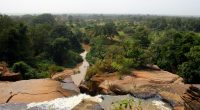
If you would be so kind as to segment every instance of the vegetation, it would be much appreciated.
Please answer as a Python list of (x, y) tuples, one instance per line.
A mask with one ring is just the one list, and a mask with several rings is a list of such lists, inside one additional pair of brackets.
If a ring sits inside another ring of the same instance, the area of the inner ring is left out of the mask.
[[(90, 31), (89, 30), (91, 36), (90, 40), (91, 50), (87, 57), (88, 60), (92, 66), (87, 73), (86, 80), (89, 80), (93, 75), (105, 73), (111, 73), (116, 72), (120, 75), (129, 74), (132, 69), (136, 68), (145, 69), (147, 64), (155, 64), (163, 69), (179, 75), (183, 77), (186, 83), (200, 83), (198, 80), (200, 77), (198, 57), (199, 54), (198, 47), (200, 45), (199, 26), (199, 18), (175, 17), (144, 16), (106, 16), (104, 19), (96, 23), (92, 24)], [(104, 34), (109, 31), (114, 33), (112, 34)]]
[(113, 104), (112, 104), (111, 108), (113, 109), (111, 110), (142, 110), (141, 102), (140, 100), (138, 104), (133, 100), (135, 99), (125, 99), (123, 100), (122, 100)]
[(43, 14), (35, 16), (31, 15), (17, 16), (12, 16), (0, 15), (0, 61), (3, 61), (7, 63), (9, 67), (16, 68), (21, 68), (14, 71), (20, 72), (25, 75), (24, 79), (35, 78), (48, 77), (56, 71), (61, 71), (63, 67), (73, 67), (82, 60), (79, 54), (83, 51), (81, 44), (82, 43), (90, 44), (91, 48), (90, 52), (87, 55), (87, 59), (91, 66), (87, 73), (86, 80), (89, 80), (93, 75), (100, 74), (118, 73), (119, 75), (130, 74), (132, 69), (145, 69), (147, 64), (157, 64), (160, 68), (182, 76), (187, 83), (200, 83), (198, 79), (200, 78), (200, 63), (199, 59), (200, 53), (199, 49), (200, 43), (200, 18), (196, 17), (176, 17), (160, 16), (126, 15), (59, 15)]
[(0, 61), (4, 61), (11, 67), (14, 72), (18, 72), (22, 74), (23, 79), (38, 78), (50, 77), (52, 72), (58, 71), (62, 71), (64, 67), (71, 67), (75, 66), (82, 61), (82, 57), (78, 54), (83, 51), (80, 43), (81, 43), (78, 37), (83, 37), (79, 36), (72, 32), (73, 29), (64, 24), (60, 24), (60, 22), (55, 20), (55, 16), (48, 14), (43, 14), (41, 15), (28, 17), (26, 16), (16, 19), (14, 15), (10, 17), (5, 15), (0, 15), (0, 20), (1, 24), (0, 29)]

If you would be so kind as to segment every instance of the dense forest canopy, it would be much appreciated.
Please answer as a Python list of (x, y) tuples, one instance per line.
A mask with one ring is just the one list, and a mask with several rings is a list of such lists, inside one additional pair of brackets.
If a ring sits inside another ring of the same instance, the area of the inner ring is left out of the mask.
[(91, 49), (87, 56), (87, 59), (91, 66), (87, 73), (86, 80), (89, 80), (90, 77), (96, 74), (100, 74), (117, 72), (119, 75), (128, 74), (130, 73), (132, 69), (143, 69), (147, 68), (147, 65), (157, 65), (162, 69), (166, 70), (179, 75), (184, 78), (185, 82), (190, 83), (199, 83), (200, 73), (200, 18), (196, 17), (157, 16), (143, 15), (83, 15), (76, 14), (68, 15), (59, 15), (44, 14), (40, 15), (32, 15), (14, 16), (0, 15), (0, 61), (6, 62), (11, 69), (15, 72), (19, 72), (23, 75), (24, 79), (48, 77), (53, 73), (57, 71), (62, 71), (63, 67), (72, 67), (81, 62), (82, 60), (79, 54), (83, 51), (81, 43), (90, 44)]

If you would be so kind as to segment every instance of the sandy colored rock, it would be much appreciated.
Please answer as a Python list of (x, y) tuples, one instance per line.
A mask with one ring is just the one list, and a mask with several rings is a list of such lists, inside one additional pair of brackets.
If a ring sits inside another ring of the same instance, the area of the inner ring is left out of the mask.
[(71, 110), (103, 110), (98, 103), (92, 101), (84, 100), (80, 103), (74, 108)]
[(14, 82), (1, 82), (0, 85), (0, 103), (13, 102), (21, 102), (25, 103), (36, 102), (46, 101), (66, 96), (71, 96), (77, 94), (76, 92), (69, 90), (63, 90), (60, 85), (60, 82), (54, 80), (48, 79), (33, 79), (31, 80), (25, 80)]
[(182, 95), (182, 97), (185, 102), (185, 104), (186, 110), (200, 110), (200, 84), (195, 84), (191, 86), (184, 95), (183, 97)]
[(183, 96), (186, 92), (190, 85), (184, 84), (182, 78), (181, 78), (177, 75), (161, 70), (160, 71), (156, 70), (134, 70), (131, 75), (127, 75), (122, 77), (120, 80), (115, 73), (103, 75), (93, 76), (92, 81), (99, 83), (99, 87), (102, 93), (106, 93), (104, 94), (115, 92), (113, 93), (120, 94), (131, 94), (136, 97), (143, 98), (145, 99), (157, 96), (161, 96), (162, 99), (167, 102), (175, 108), (180, 109), (184, 108), (184, 101), (181, 96)]
[(60, 72), (57, 73), (53, 75), (51, 79), (58, 80), (62, 80), (67, 77), (69, 77), (74, 74), (75, 70), (73, 69), (67, 69), (67, 67), (64, 71)]
[(167, 84), (172, 83), (178, 79), (179, 77), (179, 76), (166, 71), (152, 71), (154, 70), (150, 71), (139, 71), (135, 70), (137, 71), (133, 71), (133, 73), (136, 77), (143, 78), (151, 80), (149, 81), (151, 82), (159, 84)]
[(21, 80), (21, 74), (19, 73), (15, 73), (9, 70), (10, 69), (5, 66), (1, 66), (0, 64), (0, 81), (16, 81)]

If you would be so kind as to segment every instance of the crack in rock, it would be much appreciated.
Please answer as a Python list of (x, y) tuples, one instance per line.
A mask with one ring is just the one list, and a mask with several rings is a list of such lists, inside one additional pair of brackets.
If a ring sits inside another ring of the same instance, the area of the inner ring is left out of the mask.
[(45, 93), (40, 93), (34, 94), (23, 92), (19, 92), (14, 94), (13, 95), (11, 91), (10, 93), (11, 95), (10, 96), (6, 101), (6, 103), (10, 103), (8, 102), (15, 96), (19, 94), (23, 94), (36, 95), (46, 94), (50, 94), (56, 92), (60, 93), (61, 94), (65, 97), (67, 96), (62, 92), (58, 90), (57, 91), (53, 91)]

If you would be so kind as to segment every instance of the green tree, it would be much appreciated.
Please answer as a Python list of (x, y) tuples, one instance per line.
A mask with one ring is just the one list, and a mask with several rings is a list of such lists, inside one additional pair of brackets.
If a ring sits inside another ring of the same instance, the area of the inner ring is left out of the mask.
[(32, 69), (29, 65), (22, 61), (21, 61), (14, 63), (12, 67), (12, 71), (16, 73), (20, 73), (21, 74), (23, 79), (28, 79), (35, 78), (36, 77), (36, 73), (34, 69)]
[(23, 24), (19, 24), (15, 26), (7, 29), (8, 30), (4, 30), (1, 34), (0, 32), (0, 60), (8, 62), (9, 65), (12, 65), (14, 62), (19, 61), (26, 61), (30, 58), (31, 54), (30, 47), (31, 46), (30, 39), (27, 35), (27, 27)]
[(182, 64), (183, 62), (187, 61), (187, 57), (184, 55), (190, 51), (190, 48), (198, 44), (199, 45), (197, 42), (199, 42), (197, 38), (199, 37), (194, 34), (195, 33), (187, 33), (189, 32), (181, 33), (174, 30), (170, 30), (162, 34), (161, 38), (155, 42), (153, 42), (151, 46), (151, 50), (150, 50), (153, 54), (153, 59), (156, 64), (162, 68), (168, 71), (170, 71), (174, 73), (176, 73), (178, 69), (178, 65)]
[(36, 55), (36, 56), (42, 53), (47, 52), (48, 47), (50, 42), (50, 34), (49, 32), (51, 29), (50, 25), (44, 24), (37, 24), (39, 25), (31, 26), (29, 29), (28, 36), (30, 36), (32, 42), (32, 46), (34, 51), (34, 55)]
[(53, 15), (49, 14), (42, 14), (37, 16), (33, 19), (32, 23), (35, 24), (47, 24), (54, 25), (55, 23), (55, 19)]
[(54, 62), (58, 65), (62, 66), (66, 63), (67, 55), (68, 50), (70, 49), (69, 44), (69, 40), (65, 38), (61, 37), (59, 38), (57, 38), (52, 42), (51, 47), (51, 55), (53, 59)]
[(118, 34), (117, 29), (115, 24), (113, 22), (109, 22), (103, 25), (98, 25), (94, 27), (94, 36), (99, 36), (107, 38), (110, 38), (112, 40), (116, 34), (117, 36)]
[(184, 78), (185, 82), (190, 83), (200, 83), (199, 79), (200, 79), (200, 56), (199, 58), (200, 54), (200, 46), (196, 46), (192, 47), (188, 53), (187, 52), (186, 56), (188, 59), (189, 60), (180, 65), (178, 69), (179, 69), (179, 74)]

